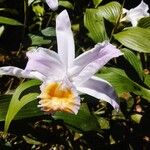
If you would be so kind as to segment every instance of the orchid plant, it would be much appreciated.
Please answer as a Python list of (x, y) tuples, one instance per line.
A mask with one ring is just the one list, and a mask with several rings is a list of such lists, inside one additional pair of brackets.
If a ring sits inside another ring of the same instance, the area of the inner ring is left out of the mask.
[[(11, 147), (14, 149), (18, 148), (29, 149), (75, 149), (93, 149), (110, 149), (115, 147), (119, 149), (123, 145), (127, 148), (133, 149), (140, 146), (142, 150), (141, 142), (147, 144), (149, 141), (147, 131), (149, 125), (148, 114), (150, 98), (150, 54), (150, 16), (148, 10), (148, 5), (142, 0), (140, 4), (136, 1), (137, 7), (129, 9), (130, 7), (125, 0), (123, 4), (120, 1), (88, 0), (84, 1), (78, 0), (74, 1), (68, 0), (53, 0), (34, 0), (15, 2), (3, 0), (0, 3), (2, 7), (0, 11), (0, 76), (4, 76), (0, 80), (0, 124), (5, 127), (0, 132), (0, 147)], [(21, 79), (19, 79), (8, 77), (15, 76)], [(19, 127), (18, 121), (14, 121), (11, 125), (12, 120), (19, 120)], [(23, 67), (28, 58), (25, 69)], [(128, 140), (130, 136), (134, 141)], [(45, 6), (40, 2), (46, 2)], [(115, 129), (119, 127), (117, 134)], [(139, 127), (143, 129), (139, 133)], [(59, 9), (58, 4), (62, 6)], [(13, 66), (18, 66), (19, 63), (20, 68)], [(22, 79), (27, 77), (27, 80)], [(127, 6), (125, 10), (124, 5)], [(56, 12), (52, 11), (58, 9)]]
[(19, 68), (10, 66), (2, 67), (0, 69), (0, 75), (11, 75), (19, 77), (30, 78), (35, 78), (40, 80), (43, 82), (40, 88), (42, 93), (37, 97), (40, 98), (38, 107), (40, 107), (44, 112), (49, 113), (53, 113), (57, 111), (66, 112), (77, 114), (80, 107), (80, 101), (79, 92), (84, 93), (92, 96), (99, 99), (104, 100), (111, 104), (117, 110), (119, 107), (117, 100), (117, 97), (111, 85), (106, 81), (93, 75), (101, 68), (111, 59), (119, 56), (123, 54), (118, 49), (107, 41), (100, 43), (96, 44), (94, 48), (85, 52), (76, 58), (75, 57), (75, 47), (74, 43), (73, 34), (71, 30), (71, 25), (70, 20), (66, 9), (57, 16), (56, 21), (56, 31), (57, 39), (58, 53), (48, 49), (41, 47), (27, 52), (28, 61), (25, 69), (23, 70)]

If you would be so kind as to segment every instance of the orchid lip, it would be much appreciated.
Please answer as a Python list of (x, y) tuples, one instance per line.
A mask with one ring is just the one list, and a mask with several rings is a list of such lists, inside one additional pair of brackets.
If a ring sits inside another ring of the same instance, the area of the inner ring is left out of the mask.
[(80, 103), (73, 90), (65, 85), (61, 82), (52, 82), (54, 83), (50, 83), (43, 87), (42, 92), (38, 97), (38, 98), (42, 99), (39, 102), (38, 108), (39, 107), (41, 107), (44, 111), (49, 112), (54, 112), (58, 111), (74, 113), (78, 111), (80, 104)]

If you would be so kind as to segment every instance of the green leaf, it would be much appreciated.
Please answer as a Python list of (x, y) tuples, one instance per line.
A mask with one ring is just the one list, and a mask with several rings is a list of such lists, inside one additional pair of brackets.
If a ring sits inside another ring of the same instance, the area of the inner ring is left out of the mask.
[(124, 71), (124, 70), (113, 68), (107, 68), (103, 69), (101, 74), (98, 74), (96, 75), (106, 80), (110, 83), (112, 84), (112, 85), (115, 89), (118, 94), (119, 95), (125, 92), (132, 92), (137, 95), (141, 96), (143, 98), (148, 100), (149, 102), (150, 100), (150, 90), (145, 88), (131, 80), (132, 79), (128, 78)]
[(143, 28), (149, 28), (150, 30), (150, 17), (143, 17), (145, 18), (140, 19), (137, 26)]
[(70, 2), (66, 0), (60, 0), (59, 3), (59, 5), (64, 7), (67, 8), (72, 9), (73, 11), (74, 7), (71, 2)]
[[(14, 118), (13, 120), (17, 120), (33, 117), (38, 116), (42, 116), (43, 114), (43, 112), (37, 107), (38, 103), (38, 100), (37, 100), (30, 102), (21, 108)], [(0, 121), (5, 121), (6, 116), (9, 104), (11, 100), (12, 96), (10, 95), (3, 95), (5, 96), (0, 96)]]
[(10, 100), (12, 97), (12, 95), (4, 95), (0, 96), (0, 121), (4, 121), (5, 119), (8, 108), (10, 101)]
[(95, 8), (104, 0), (92, 0), (95, 6)]
[(134, 27), (136, 28), (131, 28), (116, 34), (114, 34), (114, 38), (120, 42), (122, 44), (128, 48), (129, 48), (136, 51), (141, 52), (150, 53), (150, 29), (146, 29), (138, 27)]
[(39, 4), (35, 4), (37, 5), (32, 5), (33, 12), (38, 16), (43, 16), (45, 12), (45, 11), (44, 7)]
[(41, 145), (43, 144), (39, 141), (37, 141), (37, 140), (27, 136), (23, 136), (23, 138), (28, 144), (37, 145)]
[(144, 78), (144, 83), (150, 87), (150, 74), (146, 74)]
[(6, 17), (2, 17), (1, 15), (0, 19), (0, 23), (3, 24), (11, 25), (16, 26), (23, 26), (23, 24), (14, 19), (8, 18)]
[(106, 118), (102, 117), (97, 117), (97, 119), (100, 125), (101, 129), (110, 129), (110, 125), (109, 122)]
[(37, 44), (37, 46), (50, 44), (51, 42), (51, 40), (47, 37), (33, 34), (29, 34), (29, 36), (31, 40), (31, 44), (32, 46), (36, 46)]
[(121, 5), (117, 2), (111, 2), (103, 6), (98, 7), (98, 9), (97, 16), (100, 17), (100, 16), (105, 18), (107, 20), (113, 23), (116, 23), (120, 15), (121, 9)]
[(85, 27), (89, 30), (89, 35), (95, 43), (100, 42), (101, 42), (108, 39), (107, 34), (105, 28), (103, 17), (99, 17), (98, 20), (96, 16), (97, 12), (97, 9), (86, 9), (86, 11), (84, 17), (84, 23)]
[(52, 27), (48, 27), (44, 29), (40, 32), (43, 34), (43, 35), (49, 37), (56, 36), (55, 29)]
[(4, 31), (4, 26), (1, 26), (0, 29), (0, 38), (3, 33)]
[[(30, 102), (31, 102), (37, 99), (37, 96), (40, 94), (36, 92), (32, 92), (32, 90), (31, 89), (40, 84), (40, 82), (36, 80), (31, 80), (29, 81), (28, 81), (24, 83), (23, 83), (18, 87), (14, 93), (10, 102), (6, 116), (4, 128), (4, 132), (6, 133), (7, 132), (11, 122), (19, 111), (21, 110), (23, 106), (24, 106)], [(31, 88), (28, 94), (22, 95), (25, 90), (29, 90), (29, 88)]]
[(140, 123), (142, 116), (141, 114), (134, 114), (132, 115), (131, 116), (131, 120), (138, 124)]
[(98, 131), (98, 132), (100, 131), (100, 127), (98, 122), (95, 116), (90, 113), (88, 109), (87, 105), (84, 104), (83, 106), (83, 103), (77, 115), (66, 113), (58, 112), (53, 116), (55, 119), (59, 119), (63, 120), (65, 124), (73, 129), (84, 132), (89, 131)]
[(131, 64), (138, 74), (141, 80), (143, 80), (144, 76), (143, 71), (142, 64), (140, 60), (139, 58), (138, 60), (138, 58), (133, 52), (128, 49), (124, 48), (125, 49), (122, 49), (123, 54), (124, 53), (123, 57), (124, 55), (125, 59), (127, 59), (129, 62)]

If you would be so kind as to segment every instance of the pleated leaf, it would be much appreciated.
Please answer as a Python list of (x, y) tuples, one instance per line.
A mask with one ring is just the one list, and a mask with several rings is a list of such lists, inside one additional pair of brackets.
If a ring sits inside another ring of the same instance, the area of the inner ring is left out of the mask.
[(150, 53), (150, 29), (146, 29), (138, 27), (134, 27), (136, 28), (131, 28), (124, 31), (120, 32), (116, 34), (114, 34), (114, 38), (120, 42), (122, 44), (128, 48), (129, 48), (136, 51), (141, 52)]
[(141, 19), (140, 19), (138, 23), (138, 27), (145, 28), (149, 28), (150, 30), (150, 17), (145, 17)]
[(89, 37), (92, 38), (92, 39), (95, 43), (100, 42), (101, 42), (108, 39), (107, 34), (105, 28), (103, 17), (101, 17), (97, 18), (96, 13), (97, 15), (97, 9), (86, 9), (86, 11), (84, 17), (84, 24), (87, 29), (88, 29), (89, 33)]
[(98, 11), (97, 15), (98, 17), (101, 16), (105, 18), (107, 20), (113, 23), (116, 23), (120, 15), (121, 9), (121, 5), (117, 2), (111, 2), (103, 6), (98, 7)]
[(150, 90), (145, 88), (133, 81), (129, 78), (127, 76), (123, 70), (114, 68), (106, 68), (108, 69), (104, 69), (101, 74), (96, 74), (100, 77), (106, 80), (114, 87), (116, 91), (119, 95), (125, 92), (132, 92), (137, 95), (141, 96), (143, 98), (148, 100), (149, 102), (150, 100)]
[(123, 51), (122, 52), (125, 54), (123, 55), (125, 58), (125, 60), (126, 58), (133, 67), (138, 74), (141, 80), (143, 80), (144, 74), (143, 73), (142, 64), (140, 60), (131, 50), (125, 48), (121, 50)]

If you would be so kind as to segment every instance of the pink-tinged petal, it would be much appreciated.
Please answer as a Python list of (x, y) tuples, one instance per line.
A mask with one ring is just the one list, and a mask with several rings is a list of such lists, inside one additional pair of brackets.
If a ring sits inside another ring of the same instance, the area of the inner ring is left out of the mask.
[(65, 64), (66, 68), (71, 64), (75, 56), (75, 48), (74, 43), (73, 34), (71, 30), (71, 23), (69, 17), (69, 16), (66, 10), (63, 11), (57, 16), (56, 21), (56, 28), (57, 42), (58, 50), (58, 54), (60, 57), (63, 63)]
[(58, 8), (58, 0), (46, 0), (47, 5), (53, 10), (57, 10)]
[(40, 47), (40, 48), (32, 50), (28, 52), (27, 53), (28, 60), (25, 70), (32, 71), (36, 71), (42, 74), (48, 78), (58, 78), (58, 79), (63, 77), (64, 72), (65, 68), (62, 64), (62, 63), (57, 53), (55, 53), (55, 52), (48, 49), (47, 49)]
[(5, 67), (1, 67), (0, 70), (0, 76), (4, 75), (8, 75), (13, 76), (25, 78), (33, 78), (38, 79), (43, 81), (45, 79), (45, 75), (44, 77), (41, 73), (33, 71), (28, 71), (15, 67), (11, 66), (7, 66)]
[(101, 68), (111, 59), (118, 56), (122, 55), (122, 54), (119, 49), (118, 49), (114, 46), (111, 44), (107, 42), (103, 42), (102, 44), (97, 44), (94, 48), (90, 50), (85, 52), (75, 59), (72, 66), (69, 69), (69, 74), (71, 79), (77, 84), (77, 83), (80, 84), (84, 82), (90, 78)]
[(48, 114), (58, 112), (56, 111), (72, 113), (77, 114), (80, 107), (80, 97), (79, 97), (76, 89), (69, 80), (58, 81), (54, 81), (50, 82), (48, 80), (42, 84), (41, 87), (41, 93), (38, 98), (40, 98), (40, 99), (38, 107), (41, 107), (41, 110)]
[(114, 107), (112, 108), (119, 109), (119, 104), (116, 93), (115, 92), (112, 86), (106, 81), (97, 77), (93, 76), (92, 78), (82, 84), (78, 87), (77, 86), (77, 90), (81, 92), (92, 96), (98, 99), (103, 100), (109, 103)]

